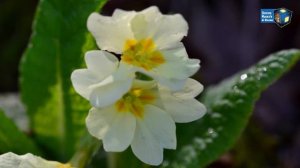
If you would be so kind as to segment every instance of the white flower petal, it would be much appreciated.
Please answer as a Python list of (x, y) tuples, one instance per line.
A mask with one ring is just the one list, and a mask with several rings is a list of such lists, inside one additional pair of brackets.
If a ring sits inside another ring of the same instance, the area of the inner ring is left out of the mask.
[(162, 15), (157, 7), (153, 6), (148, 8), (147, 8), (144, 10), (140, 12), (139, 12), (132, 18), (131, 23), (132, 32), (134, 33), (134, 37), (139, 40), (142, 39), (148, 38), (152, 38), (154, 36), (155, 32), (159, 25), (159, 23), (157, 23), (163, 15)]
[(163, 148), (176, 149), (176, 130), (175, 123), (172, 119), (167, 113), (156, 107), (151, 105), (146, 105), (144, 115), (142, 119), (137, 119), (137, 124), (136, 129), (135, 136), (131, 145), (133, 153), (142, 161), (148, 164), (153, 165), (158, 165), (162, 163), (163, 157)]
[(153, 38), (158, 49), (162, 49), (171, 47), (177, 43), (182, 40), (183, 37), (187, 35), (188, 25), (184, 18), (180, 14), (170, 15), (162, 15), (157, 7), (150, 7), (137, 13), (133, 19), (131, 20), (132, 30), (134, 34), (135, 38), (139, 39), (148, 38)]
[(132, 79), (135, 78), (135, 69), (131, 67), (133, 66), (125, 64), (121, 62), (120, 63), (118, 69), (114, 74), (115, 78), (119, 80), (127, 80), (128, 78)]
[(131, 143), (134, 136), (136, 125), (136, 120), (132, 113), (128, 112), (119, 112), (111, 123), (109, 128), (103, 139), (103, 146), (105, 150), (105, 151), (112, 152), (120, 152), (125, 150)]
[(64, 164), (54, 161), (48, 161), (40, 157), (36, 156), (33, 155), (29, 153), (24, 155), (17, 155), (13, 153), (9, 152), (10, 153), (7, 153), (0, 155), (0, 167), (3, 168), (50, 168), (67, 167), (72, 167), (68, 164)]
[(117, 69), (118, 65), (119, 62), (117, 57), (105, 51), (97, 50), (92, 50), (94, 51), (90, 51), (86, 52), (85, 57), (85, 61), (87, 65), (87, 68), (97, 76), (102, 79), (103, 79), (109, 76), (110, 75)]
[(109, 128), (111, 123), (114, 119), (117, 114), (116, 115), (116, 110), (111, 106), (106, 108), (101, 109), (93, 108), (90, 110), (88, 115), (86, 119), (86, 125), (88, 130), (90, 134), (99, 139), (103, 139)]
[(90, 111), (86, 119), (86, 123), (89, 133), (99, 139), (103, 139), (103, 145), (105, 150), (107, 151), (120, 152), (125, 150), (131, 143), (134, 136), (135, 128), (136, 124), (135, 117), (131, 113), (127, 112), (117, 112), (114, 106), (110, 106), (102, 109), (92, 108)]
[(165, 63), (156, 68), (156, 71), (162, 76), (166, 78), (185, 79), (193, 75), (199, 70), (200, 66), (199, 63), (201, 62), (197, 59), (189, 59), (187, 53), (183, 44), (182, 43), (178, 43), (176, 47), (161, 51), (165, 59)]
[(110, 105), (114, 103), (119, 99), (131, 88), (132, 82), (135, 76), (133, 71), (129, 68), (128, 67), (121, 64), (120, 64), (118, 68), (113, 74), (102, 81), (101, 82), (90, 87), (92, 90), (89, 99), (91, 104), (95, 107), (101, 108)]
[(82, 96), (87, 99), (89, 99), (92, 89), (92, 85), (94, 85), (99, 84), (99, 83), (110, 75), (112, 75), (117, 68), (118, 64), (118, 59), (113, 55), (107, 52), (103, 51), (96, 50), (94, 51), (90, 51), (86, 53), (85, 58), (85, 59), (88, 69), (81, 69), (73, 71), (71, 75), (71, 80), (74, 87), (76, 91), (77, 92)]
[(200, 94), (203, 90), (203, 85), (197, 81), (191, 78), (188, 78), (182, 90), (181, 90), (177, 92), (173, 93), (174, 96), (186, 99), (187, 99), (191, 98), (190, 99), (194, 98)]
[(22, 160), (21, 160), (19, 156), (13, 153), (9, 152), (10, 153), (7, 153), (0, 155), (0, 167), (3, 168), (19, 168), (19, 164), (20, 165)]
[(131, 21), (132, 29), (134, 36), (138, 39), (149, 38), (153, 38), (158, 48), (161, 49), (167, 48), (172, 46), (181, 40), (185, 36), (187, 35), (188, 26), (185, 20), (180, 14), (170, 15), (162, 15), (157, 7), (152, 6), (142, 11), (137, 13)]
[(112, 17), (117, 20), (117, 19), (124, 18), (129, 18), (133, 17), (136, 13), (135, 11), (128, 11), (120, 9), (116, 9), (113, 13)]
[(160, 50), (161, 49), (168, 48), (174, 45), (176, 45), (177, 42), (181, 41), (184, 36), (187, 36), (188, 29), (188, 25), (183, 16), (179, 14), (174, 14), (176, 15), (164, 15), (159, 23), (159, 26), (154, 35), (153, 38), (156, 43), (156, 44)]
[(19, 156), (21, 160), (21, 162), (19, 166), (19, 168), (42, 168), (40, 167), (47, 168), (55, 168), (60, 167), (58, 166), (63, 164), (57, 162), (44, 160), (43, 158), (36, 156), (33, 155), (29, 153), (24, 155)]
[(90, 94), (92, 90), (90, 87), (92, 85), (99, 83), (102, 79), (97, 76), (93, 73), (86, 69), (80, 69), (73, 71), (71, 75), (71, 79), (73, 86), (77, 93), (78, 93), (82, 96), (87, 99), (89, 99), (90, 95)]
[(125, 15), (122, 17), (118, 16), (113, 18), (100, 15), (97, 13), (92, 13), (89, 17), (87, 22), (87, 26), (89, 30), (93, 35), (95, 38), (98, 45), (102, 50), (106, 50), (120, 54), (122, 51), (124, 47), (125, 41), (129, 39), (133, 39), (133, 35), (131, 31), (129, 22), (135, 14), (131, 12), (127, 14), (129, 15)]
[(172, 90), (175, 91), (181, 90), (183, 88), (186, 81), (186, 80), (170, 79), (159, 76), (154, 77), (156, 76), (153, 77), (158, 81), (160, 85), (167, 87)]
[(99, 86), (95, 86), (92, 91), (90, 97), (90, 103), (95, 107), (100, 108), (105, 107), (114, 103), (124, 95), (131, 87), (132, 82), (132, 78), (128, 78), (127, 80), (115, 80), (113, 76), (109, 78), (102, 82), (106, 84), (102, 84)]
[(163, 148), (159, 142), (153, 135), (151, 131), (146, 127), (146, 125), (141, 122), (142, 121), (137, 120), (135, 135), (131, 145), (132, 150), (136, 157), (138, 158), (145, 163), (152, 165), (158, 165), (162, 163), (163, 159)]
[(141, 120), (152, 133), (156, 138), (162, 145), (162, 147), (170, 149), (176, 149), (176, 143), (177, 145), (176, 136), (176, 128), (174, 120), (173, 120), (169, 114), (157, 107), (152, 105), (149, 105), (145, 106), (145, 111), (143, 120)]
[(159, 17), (163, 16), (157, 6), (151, 6), (139, 12), (140, 13), (145, 15), (147, 20), (154, 20)]
[(194, 121), (202, 117), (206, 112), (206, 107), (201, 103), (195, 99), (183, 99), (170, 94), (162, 94), (161, 97), (162, 97), (163, 105), (164, 105), (167, 112), (170, 113), (175, 122), (181, 123), (185, 123), (189, 122)]

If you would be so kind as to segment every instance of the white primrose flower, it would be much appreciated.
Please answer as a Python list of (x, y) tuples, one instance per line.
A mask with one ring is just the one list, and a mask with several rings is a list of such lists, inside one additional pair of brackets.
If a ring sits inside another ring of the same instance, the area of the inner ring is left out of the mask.
[(103, 141), (103, 146), (106, 151), (111, 152), (119, 152), (123, 151), (130, 146), (137, 158), (146, 163), (152, 165), (158, 165), (162, 163), (163, 159), (163, 149), (176, 149), (176, 129), (175, 122), (182, 122), (180, 123), (190, 122), (199, 119), (205, 114), (206, 110), (203, 104), (194, 99), (203, 89), (202, 85), (196, 81), (191, 79), (188, 79), (184, 86), (184, 89), (178, 92), (173, 92), (165, 87), (158, 87), (154, 81), (143, 81), (135, 80), (131, 89), (113, 104), (102, 108), (92, 108), (89, 113), (86, 122), (87, 127), (90, 134)]
[(7, 153), (0, 155), (0, 167), (3, 168), (71, 168), (73, 167), (69, 164), (64, 164), (54, 161), (48, 161), (40, 157), (33, 155), (29, 153), (24, 155), (17, 155), (13, 153), (9, 152), (10, 153)]
[(150, 76), (163, 85), (167, 86), (173, 90), (177, 90), (181, 89), (186, 79), (195, 73), (199, 68), (199, 59), (189, 59), (184, 46), (181, 42), (182, 38), (187, 35), (188, 27), (187, 23), (183, 17), (179, 14), (169, 15), (162, 15), (158, 8), (153, 6), (139, 12), (133, 11), (124, 11), (117, 8), (111, 17), (100, 15), (96, 13), (93, 13), (89, 16), (87, 24), (89, 30), (94, 36), (99, 47), (103, 50), (116, 53), (121, 55), (121, 63), (137, 71), (141, 72)]
[[(116, 10), (112, 17), (102, 16), (96, 13), (91, 14), (88, 20), (88, 28), (96, 39), (97, 44), (102, 50), (86, 52), (85, 59), (88, 68), (76, 70), (72, 73), (71, 78), (75, 90), (82, 96), (90, 101), (93, 106), (86, 119), (86, 123), (89, 133), (103, 141), (103, 146), (106, 151), (113, 152), (122, 152), (130, 146), (134, 154), (142, 161), (151, 165), (158, 165), (163, 162), (163, 149), (176, 149), (176, 129), (175, 122), (184, 123), (193, 121), (202, 117), (206, 112), (206, 107), (194, 98), (203, 91), (203, 87), (198, 81), (188, 78), (199, 70), (199, 59), (189, 59), (184, 46), (180, 41), (187, 35), (188, 25), (181, 15), (162, 15), (157, 7), (150, 7), (140, 12)], [(120, 61), (110, 52), (121, 55)], [(150, 81), (143, 81), (139, 79), (149, 77)]]
[(129, 70), (125, 70), (126, 67), (119, 65), (118, 59), (113, 55), (105, 51), (95, 50), (94, 51), (90, 51), (85, 54), (85, 61), (87, 65), (87, 69), (79, 69), (72, 72), (71, 79), (72, 83), (75, 89), (80, 95), (89, 100), (91, 104), (95, 107), (103, 107), (114, 103), (124, 95), (131, 87), (134, 76)]

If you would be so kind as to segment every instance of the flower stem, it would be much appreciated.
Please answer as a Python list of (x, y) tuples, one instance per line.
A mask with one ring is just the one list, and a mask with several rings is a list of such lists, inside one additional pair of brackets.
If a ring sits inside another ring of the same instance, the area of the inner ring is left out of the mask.
[(85, 168), (92, 158), (92, 156), (96, 154), (102, 144), (102, 142), (94, 138), (88, 134), (82, 139), (82, 140), (78, 149), (69, 162), (72, 166), (72, 167), (81, 168)]
[(115, 153), (108, 153), (108, 168), (117, 168), (117, 154)]

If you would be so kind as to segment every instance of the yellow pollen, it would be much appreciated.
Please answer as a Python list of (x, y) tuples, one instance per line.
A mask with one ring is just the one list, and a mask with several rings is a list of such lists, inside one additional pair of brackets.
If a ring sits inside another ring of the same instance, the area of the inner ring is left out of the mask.
[(154, 91), (149, 90), (145, 90), (137, 88), (133, 88), (119, 100), (115, 103), (116, 110), (119, 112), (129, 112), (133, 113), (136, 117), (142, 118), (143, 116), (144, 110), (144, 106), (147, 104), (153, 103), (155, 101), (156, 97), (155, 93), (152, 92)]
[(121, 57), (122, 61), (126, 62), (126, 63), (141, 67), (148, 71), (152, 69), (157, 67), (165, 62), (165, 60), (162, 54), (158, 49), (157, 51), (155, 44), (151, 38), (147, 38), (139, 41), (132, 39), (127, 40), (125, 43), (124, 49), (123, 53)]

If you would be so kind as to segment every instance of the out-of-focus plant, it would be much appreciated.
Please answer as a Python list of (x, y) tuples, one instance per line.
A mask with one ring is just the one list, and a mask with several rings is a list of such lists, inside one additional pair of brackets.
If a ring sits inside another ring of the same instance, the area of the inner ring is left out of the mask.
[[(43, 157), (47, 159), (56, 160), (60, 162), (68, 162), (74, 167), (126, 167), (149, 167), (136, 159), (130, 150), (116, 154), (105, 154), (106, 161), (97, 165), (89, 165), (89, 160), (93, 159), (94, 155), (101, 146), (101, 142), (91, 137), (87, 132), (85, 124), (85, 119), (90, 108), (89, 103), (75, 93), (71, 83), (70, 77), (73, 70), (84, 65), (83, 56), (86, 51), (96, 49), (95, 42), (87, 30), (86, 25), (87, 18), (93, 12), (98, 11), (106, 0), (84, 0), (80, 1), (66, 0), (41, 0), (38, 7), (33, 27), (33, 34), (20, 66), (21, 74), (20, 82), (23, 101), (26, 107), (32, 132), (30, 136), (23, 134), (1, 111), (0, 116), (0, 153), (12, 152), (19, 154), (32, 153)], [(216, 159), (233, 145), (245, 126), (253, 110), (255, 102), (263, 91), (293, 66), (300, 58), (300, 50), (287, 50), (270, 55), (255, 65), (214, 86), (207, 87), (203, 95), (199, 98), (205, 105), (208, 113), (200, 120), (187, 124), (177, 125), (177, 150), (166, 151), (164, 160), (160, 167), (169, 167), (173, 168), (180, 167), (203, 167)]]

